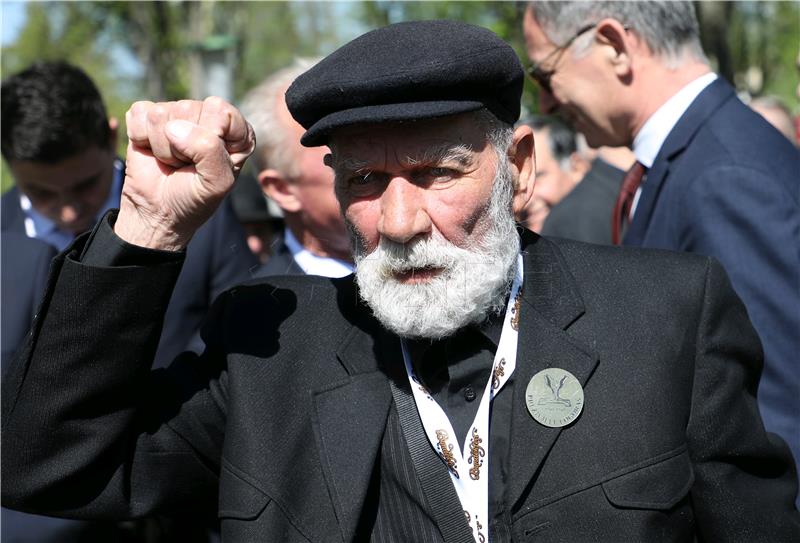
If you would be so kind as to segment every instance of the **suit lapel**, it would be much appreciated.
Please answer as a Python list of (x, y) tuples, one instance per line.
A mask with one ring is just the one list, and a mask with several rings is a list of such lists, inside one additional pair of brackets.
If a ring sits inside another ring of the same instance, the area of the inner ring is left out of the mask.
[(517, 365), (515, 370), (509, 459), (511, 476), (507, 488), (507, 504), (513, 507), (529, 486), (534, 483), (538, 471), (563, 429), (546, 427), (536, 422), (528, 412), (525, 401), (525, 392), (530, 379), (538, 372), (546, 368), (555, 367), (570, 371), (585, 388), (598, 360), (591, 351), (580, 346), (564, 331), (584, 313), (584, 306), (573, 279), (555, 246), (542, 238), (534, 239), (525, 247), (525, 287), (521, 312)]
[(657, 159), (653, 166), (647, 173), (646, 180), (643, 185), (641, 195), (633, 219), (628, 229), (623, 238), (623, 244), (630, 246), (641, 246), (648, 227), (665, 178), (666, 178), (671, 164), (666, 160)]
[(350, 375), (347, 379), (316, 392), (314, 396), (314, 426), (323, 471), (340, 528), (342, 541), (352, 541), (355, 535), (384, 431), (391, 401), (391, 394), (386, 375), (378, 369), (378, 361), (386, 361), (397, 354), (385, 334), (375, 330), (371, 333), (356, 324), (337, 352), (337, 356)]
[(736, 97), (733, 89), (723, 78), (718, 78), (702, 91), (683, 115), (668, 135), (647, 175), (632, 222), (623, 239), (623, 245), (638, 246), (642, 244), (661, 190), (670, 170), (671, 162), (684, 151), (705, 121), (727, 100)]

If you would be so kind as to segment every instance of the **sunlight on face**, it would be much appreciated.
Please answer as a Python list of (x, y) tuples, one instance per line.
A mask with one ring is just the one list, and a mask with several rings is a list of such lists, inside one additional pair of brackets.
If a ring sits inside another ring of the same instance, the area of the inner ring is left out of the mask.
[(356, 277), (362, 297), (385, 326), (402, 337), (429, 338), (444, 337), (473, 322), (480, 322), (493, 312), (502, 310), (513, 273), (519, 243), (511, 210), (513, 183), (508, 161), (498, 161), (496, 151), (473, 126), (471, 134), (459, 131), (467, 127), (457, 122), (420, 123), (412, 129), (406, 126), (398, 135), (387, 129), (333, 145), (337, 188), (356, 250)]

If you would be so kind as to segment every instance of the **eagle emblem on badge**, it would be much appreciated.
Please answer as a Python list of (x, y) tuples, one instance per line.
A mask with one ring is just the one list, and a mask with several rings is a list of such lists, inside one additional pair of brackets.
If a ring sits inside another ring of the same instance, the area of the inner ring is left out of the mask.
[(580, 383), (572, 373), (560, 368), (547, 368), (534, 375), (529, 382), (526, 390), (525, 399), (527, 408), (532, 417), (542, 425), (555, 428), (567, 426), (577, 419), (583, 410), (584, 402), (584, 392)]
[(551, 398), (544, 397), (539, 399), (538, 403), (541, 405), (552, 403), (561, 404), (567, 407), (571, 407), (571, 402), (569, 399), (561, 398), (560, 393), (568, 376), (565, 374), (556, 385), (552, 379), (551, 379), (549, 374), (545, 374), (545, 381), (549, 389), (553, 393)]

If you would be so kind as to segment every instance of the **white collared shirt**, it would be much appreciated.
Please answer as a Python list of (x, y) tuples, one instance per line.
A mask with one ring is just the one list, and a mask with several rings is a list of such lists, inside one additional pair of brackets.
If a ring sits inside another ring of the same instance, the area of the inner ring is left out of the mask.
[[(35, 210), (28, 197), (20, 192), (20, 205), (25, 216), (24, 224), (27, 237), (39, 239), (55, 247), (58, 251), (62, 251), (74, 240), (75, 236), (74, 232), (65, 231), (58, 228), (57, 224)], [(122, 187), (124, 166), (122, 161), (117, 158), (114, 162), (114, 168), (112, 184), (108, 197), (95, 220), (99, 220), (108, 210), (119, 206), (119, 196)]]
[(298, 266), (307, 274), (335, 278), (343, 277), (352, 273), (354, 269), (352, 264), (342, 260), (329, 257), (321, 257), (312, 253), (302, 246), (292, 233), (289, 228), (284, 228), (284, 241)]
[[(714, 72), (702, 75), (685, 86), (668, 100), (651, 115), (634, 138), (633, 151), (637, 161), (650, 170), (664, 142), (679, 120), (701, 92), (718, 77)], [(631, 217), (635, 212), (642, 189), (641, 184), (634, 198), (631, 211)]]

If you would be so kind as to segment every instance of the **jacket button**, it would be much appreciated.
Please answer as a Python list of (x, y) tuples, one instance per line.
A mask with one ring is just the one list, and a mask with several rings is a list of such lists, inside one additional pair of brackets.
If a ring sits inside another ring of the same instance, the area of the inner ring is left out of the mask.
[(464, 397), (467, 402), (471, 402), (475, 400), (476, 398), (476, 394), (474, 390), (471, 386), (467, 386), (464, 391)]

